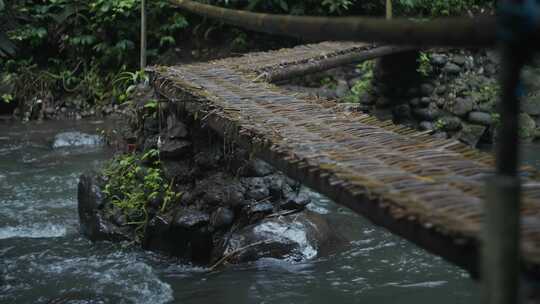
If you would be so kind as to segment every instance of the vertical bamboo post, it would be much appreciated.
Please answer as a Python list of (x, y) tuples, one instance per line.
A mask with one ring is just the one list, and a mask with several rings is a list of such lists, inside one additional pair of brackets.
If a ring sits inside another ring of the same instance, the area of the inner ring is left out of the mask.
[(496, 175), (488, 181), (486, 189), (486, 200), (484, 205), (485, 215), (482, 244), (482, 271), (481, 275), (483, 303), (488, 304), (508, 304), (519, 303), (520, 245), (520, 210), (521, 194), (520, 179), (518, 175), (519, 161), (519, 141), (518, 134), (520, 109), (518, 91), (521, 69), (527, 56), (526, 46), (509, 40), (504, 42), (501, 48), (502, 63), (500, 81), (502, 90), (499, 104), (501, 119), (500, 133), (496, 151)]
[(141, 0), (141, 29), (140, 58), (140, 68), (143, 72), (146, 67), (147, 61), (147, 57), (146, 53), (147, 49), (147, 35), (146, 37), (147, 30), (146, 9), (146, 0)]
[(388, 19), (389, 20), (393, 18), (393, 11), (392, 4), (392, 0), (386, 0), (386, 19)]

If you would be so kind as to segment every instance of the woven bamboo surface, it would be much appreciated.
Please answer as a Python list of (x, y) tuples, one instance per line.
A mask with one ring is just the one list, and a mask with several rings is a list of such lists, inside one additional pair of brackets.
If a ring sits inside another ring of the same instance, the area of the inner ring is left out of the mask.
[[(447, 236), (478, 240), (483, 216), (484, 179), (494, 173), (494, 159), (489, 155), (470, 148), (454, 140), (440, 140), (407, 127), (394, 125), (391, 121), (382, 122), (366, 114), (341, 112), (332, 102), (300, 98), (269, 83), (256, 81), (257, 73), (263, 67), (273, 67), (283, 62), (296, 62), (309, 59), (315, 52), (310, 55), (300, 51), (298, 57), (292, 57), (291, 52), (273, 52), (268, 57), (265, 53), (212, 62), (180, 66), (152, 68), (154, 84), (158, 91), (173, 101), (180, 102), (188, 100), (198, 103), (205, 109), (205, 113), (193, 113), (203, 120), (211, 116), (218, 117), (234, 126), (232, 130), (219, 130), (223, 135), (240, 134), (250, 139), (254, 146), (263, 147), (280, 155), (292, 166), (298, 167), (333, 185), (337, 185), (358, 199), (358, 204), (375, 204), (395, 218), (416, 221), (425, 228)], [(540, 263), (540, 177), (536, 171), (530, 168), (523, 168), (522, 246), (523, 256), (527, 265), (537, 269)]]
[(229, 58), (217, 61), (215, 63), (233, 68), (243, 72), (257, 73), (259, 75), (283, 68), (291, 65), (304, 64), (310, 62), (314, 62), (328, 58), (375, 48), (375, 44), (370, 44), (354, 42), (322, 42), (322, 43), (302, 45), (293, 48), (289, 48), (266, 52), (261, 52), (249, 53), (239, 57), (233, 58)]

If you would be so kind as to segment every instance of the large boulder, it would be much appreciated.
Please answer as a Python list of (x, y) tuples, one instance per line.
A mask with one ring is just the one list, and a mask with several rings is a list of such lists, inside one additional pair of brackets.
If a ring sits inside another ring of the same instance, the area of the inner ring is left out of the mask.
[(524, 112), (530, 115), (540, 115), (540, 94), (538, 95), (532, 95), (524, 98), (522, 102), (522, 106), (523, 112)]
[(445, 109), (449, 112), (458, 116), (464, 116), (466, 115), (473, 110), (474, 106), (474, 102), (472, 98), (459, 98), (459, 97), (454, 100), (451, 101), (446, 104)]
[(319, 254), (323, 254), (331, 251), (333, 246), (343, 241), (335, 232), (321, 215), (308, 211), (303, 211), (292, 216), (267, 218), (253, 225), (247, 226), (231, 235), (223, 254), (232, 263), (239, 263), (253, 261), (262, 258), (273, 258), (282, 259), (290, 261), (301, 261), (314, 258)]
[(461, 131), (457, 134), (457, 138), (461, 141), (467, 144), (472, 147), (476, 147), (478, 143), (484, 134), (487, 128), (486, 126), (463, 123)]
[(105, 215), (105, 208), (107, 204), (105, 197), (101, 190), (100, 183), (94, 173), (86, 173), (80, 176), (78, 187), (78, 211), (80, 223), (80, 229), (81, 233), (93, 241), (106, 240), (115, 241), (128, 239), (127, 231), (116, 225)]
[(54, 139), (52, 147), (55, 149), (61, 148), (80, 147), (94, 147), (103, 145), (105, 142), (102, 136), (96, 135), (87, 134), (80, 132), (76, 131), (74, 132), (65, 132), (57, 134)]
[(160, 154), (163, 158), (181, 158), (187, 155), (191, 152), (192, 147), (192, 143), (186, 140), (172, 139), (169, 138), (164, 140), (159, 148)]
[(536, 131), (536, 122), (531, 117), (531, 116), (525, 113), (521, 113), (519, 117), (520, 122), (519, 127), (519, 135), (522, 140), (527, 141), (531, 141), (534, 139)]

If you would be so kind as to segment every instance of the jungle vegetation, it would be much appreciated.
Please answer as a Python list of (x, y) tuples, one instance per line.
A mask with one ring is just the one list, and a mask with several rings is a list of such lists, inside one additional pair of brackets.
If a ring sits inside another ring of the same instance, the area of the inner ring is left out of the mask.
[[(39, 99), (59, 100), (66, 96), (78, 98), (90, 106), (120, 103), (127, 99), (126, 88), (141, 75), (133, 73), (138, 69), (140, 0), (0, 0), (0, 102), (28, 102)], [(228, 39), (225, 43), (241, 50), (252, 43), (253, 34), (187, 14), (175, 8), (166, 0), (151, 0), (147, 2), (148, 22), (148, 61), (154, 63), (172, 49), (181, 48), (193, 39), (205, 39), (211, 31), (217, 31)], [(206, 3), (238, 9), (263, 12), (300, 15), (360, 15), (383, 16), (386, 0), (200, 0)], [(393, 0), (394, 15), (421, 18), (465, 14), (469, 11), (488, 5), (493, 1), (481, 0)]]

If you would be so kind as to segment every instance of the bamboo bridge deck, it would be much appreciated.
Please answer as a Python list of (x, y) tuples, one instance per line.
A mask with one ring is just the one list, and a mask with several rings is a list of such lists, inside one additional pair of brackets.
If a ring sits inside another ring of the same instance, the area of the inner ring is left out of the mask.
[[(226, 141), (243, 145), (287, 174), (370, 219), (375, 223), (472, 272), (477, 274), (481, 224), (483, 216), (484, 180), (494, 173), (494, 159), (490, 155), (476, 151), (456, 141), (435, 139), (426, 134), (363, 114), (341, 112), (334, 102), (302, 98), (265, 81), (272, 78), (267, 76), (283, 69), (313, 62), (321, 58), (346, 55), (352, 52), (369, 52), (375, 46), (365, 44), (336, 42), (305, 46), (266, 53), (249, 54), (241, 57), (188, 65), (150, 68), (153, 85), (161, 95), (223, 136)], [(538, 278), (540, 274), (540, 174), (531, 168), (523, 168), (521, 174), (523, 181), (523, 192), (521, 240), (524, 273)]]

